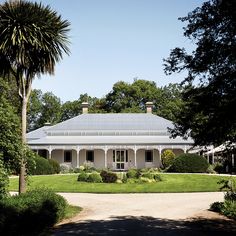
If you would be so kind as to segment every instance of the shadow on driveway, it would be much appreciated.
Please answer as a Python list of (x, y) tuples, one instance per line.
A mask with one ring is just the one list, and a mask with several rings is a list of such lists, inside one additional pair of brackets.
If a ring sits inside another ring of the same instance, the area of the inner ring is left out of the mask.
[(119, 236), (128, 235), (139, 235), (160, 236), (164, 235), (173, 236), (179, 235), (202, 236), (206, 236), (213, 235), (211, 236), (222, 235), (224, 236), (229, 235), (236, 235), (236, 226), (235, 221), (226, 220), (222, 219), (215, 219), (195, 218), (188, 220), (183, 221), (181, 220), (172, 220), (155, 218), (142, 216), (141, 217), (126, 216), (122, 217), (114, 217), (109, 220), (105, 221), (100, 220), (96, 221), (94, 220), (74, 223), (70, 223), (58, 226), (51, 235), (62, 236), (85, 235), (92, 235), (96, 236), (103, 235)]

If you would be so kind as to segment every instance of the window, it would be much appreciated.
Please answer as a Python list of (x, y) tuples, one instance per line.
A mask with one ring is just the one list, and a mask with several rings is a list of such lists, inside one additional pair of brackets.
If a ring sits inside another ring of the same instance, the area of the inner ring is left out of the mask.
[(145, 153), (145, 162), (153, 162), (153, 151), (150, 150), (146, 150)]
[(64, 162), (72, 162), (72, 151), (64, 151)]
[(48, 155), (48, 151), (46, 150), (41, 149), (43, 150), (38, 150), (38, 155), (42, 157), (47, 159)]
[(87, 151), (86, 154), (86, 161), (89, 162), (94, 162), (94, 151)]

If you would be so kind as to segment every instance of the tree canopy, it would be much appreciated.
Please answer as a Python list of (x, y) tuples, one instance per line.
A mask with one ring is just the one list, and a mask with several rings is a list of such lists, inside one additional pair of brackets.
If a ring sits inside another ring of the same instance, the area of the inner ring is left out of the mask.
[(89, 103), (89, 113), (142, 113), (146, 112), (146, 102), (150, 101), (154, 102), (154, 108), (153, 113), (163, 117), (164, 118), (174, 121), (176, 110), (178, 110), (182, 102), (181, 97), (181, 93), (183, 89), (179, 84), (170, 84), (163, 87), (157, 87), (156, 83), (152, 81), (142, 80), (134, 80), (132, 84), (122, 81), (120, 81), (114, 84), (112, 90), (102, 98), (93, 97), (87, 94), (81, 94), (77, 100), (71, 101), (61, 102), (59, 97), (58, 97), (51, 92), (44, 93), (40, 90), (33, 90), (30, 97), (28, 108), (28, 132), (41, 127), (46, 123), (56, 124), (57, 123), (74, 117), (82, 113), (81, 105), (84, 101)]
[(175, 115), (176, 119), (175, 128), (171, 131), (174, 137), (178, 135), (186, 137), (191, 136), (194, 140), (196, 145), (218, 145), (223, 143), (236, 142), (236, 113), (234, 112), (236, 105), (236, 9), (236, 1), (232, 0), (211, 0), (213, 1), (204, 2), (202, 6), (197, 8), (188, 14), (188, 16), (179, 19), (188, 24), (184, 29), (184, 35), (195, 43), (196, 47), (194, 51), (189, 53), (183, 48), (176, 48), (171, 51), (169, 58), (165, 59), (165, 73), (170, 74), (176, 72), (186, 71), (187, 75), (183, 82), (186, 86), (182, 94), (182, 98), (183, 102)]

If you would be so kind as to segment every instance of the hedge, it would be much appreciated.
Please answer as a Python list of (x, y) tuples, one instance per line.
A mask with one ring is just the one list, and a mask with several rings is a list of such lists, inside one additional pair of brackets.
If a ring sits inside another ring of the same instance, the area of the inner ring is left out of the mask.
[(196, 154), (182, 154), (177, 157), (174, 160), (172, 165), (168, 171), (172, 172), (187, 173), (204, 173), (206, 172), (209, 165), (206, 159), (206, 158)]
[(41, 175), (56, 174), (60, 172), (60, 166), (58, 162), (54, 160), (50, 159), (49, 160), (44, 158), (37, 155), (33, 158), (34, 163), (30, 163), (28, 167), (28, 173), (32, 175)]

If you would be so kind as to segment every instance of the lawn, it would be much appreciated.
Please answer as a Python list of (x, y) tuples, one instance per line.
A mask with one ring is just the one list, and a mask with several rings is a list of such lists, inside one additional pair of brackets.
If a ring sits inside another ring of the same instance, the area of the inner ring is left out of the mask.
[[(219, 191), (219, 186), (217, 182), (223, 179), (236, 178), (236, 177), (231, 177), (211, 175), (189, 174), (168, 174), (160, 173), (163, 181), (154, 183), (144, 183), (142, 184), (132, 183), (119, 184), (93, 183), (77, 182), (77, 174), (60, 175), (42, 176), (33, 176), (29, 177), (28, 184), (29, 184), (28, 188), (42, 187), (46, 187), (54, 190), (57, 192), (70, 192), (103, 193), (156, 193), (179, 192), (210, 192)], [(18, 178), (11, 178), (10, 182), (9, 191), (18, 191)]]

